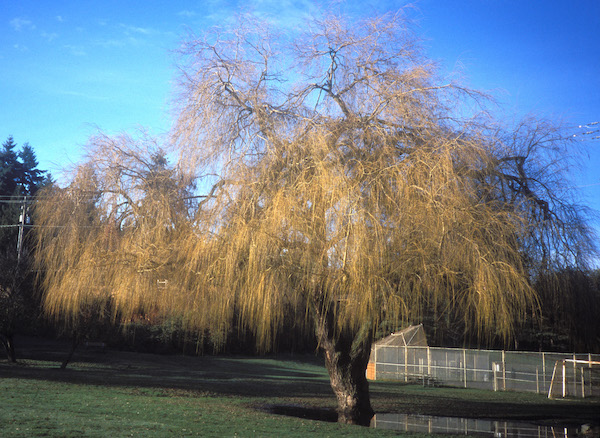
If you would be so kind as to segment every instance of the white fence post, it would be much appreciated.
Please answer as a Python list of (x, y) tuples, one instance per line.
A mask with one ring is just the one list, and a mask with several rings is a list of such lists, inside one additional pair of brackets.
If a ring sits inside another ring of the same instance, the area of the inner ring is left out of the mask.
[(496, 393), (498, 391), (497, 378), (498, 365), (496, 362), (492, 362), (493, 374), (493, 389)]
[(377, 358), (377, 353), (378, 347), (376, 344), (374, 347), (374, 356), (373, 379), (376, 380), (377, 380), (377, 363), (378, 365)]
[(589, 387), (590, 393), (593, 397), (592, 376), (592, 357), (591, 353), (588, 354), (589, 368), (590, 372), (589, 375), (590, 389)]
[(565, 398), (567, 393), (566, 382), (566, 363), (563, 359), (562, 364), (562, 397)]
[(506, 351), (502, 350), (502, 370), (503, 386), (503, 390), (506, 391), (506, 363), (505, 352)]
[(466, 353), (466, 349), (463, 348), (463, 371), (464, 387), (467, 388), (467, 372)]
[(576, 372), (577, 368), (576, 362), (577, 364), (576, 355), (574, 352), (573, 357), (573, 395), (576, 395), (577, 393), (577, 370)]
[(429, 377), (432, 378), (431, 365), (431, 355), (430, 348), (431, 347), (427, 346), (427, 358), (428, 370), (427, 372)]
[(547, 387), (546, 380), (546, 365), (545, 356), (545, 352), (542, 352), (542, 367), (543, 379), (543, 383), (544, 391), (545, 391)]
[(406, 345), (404, 346), (405, 366), (405, 382), (409, 381), (408, 380), (408, 346)]

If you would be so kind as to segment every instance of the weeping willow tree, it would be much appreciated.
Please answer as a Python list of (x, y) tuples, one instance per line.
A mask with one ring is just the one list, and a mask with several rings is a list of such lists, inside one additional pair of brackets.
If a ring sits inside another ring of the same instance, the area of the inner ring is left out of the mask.
[[(467, 327), (483, 336), (490, 330), (510, 336), (515, 323), (536, 301), (529, 279), (536, 262), (585, 241), (585, 228), (571, 227), (580, 217), (558, 217), (553, 210), (554, 193), (544, 183), (546, 151), (560, 146), (562, 140), (549, 127), (529, 123), (508, 132), (486, 117), (475, 115), (482, 95), (440, 79), (434, 64), (422, 55), (417, 39), (399, 15), (387, 15), (357, 23), (338, 18), (311, 21), (302, 35), (275, 34), (264, 24), (244, 17), (234, 28), (192, 37), (183, 45), (173, 140), (181, 153), (177, 167), (160, 166), (147, 142), (124, 137), (92, 139), (93, 152), (70, 186), (47, 195), (38, 207), (38, 264), (44, 272), (46, 310), (53, 315), (73, 315), (90, 302), (110, 303), (114, 318), (125, 322), (139, 314), (178, 315), (188, 330), (224, 332), (233, 324), (253, 332), (261, 349), (271, 349), (290, 315), (313, 331), (324, 354), (341, 422), (367, 424), (373, 415), (365, 372), (376, 328), (385, 320), (399, 324), (418, 321), (429, 308), (461, 315)], [(569, 263), (577, 263), (582, 253), (566, 253)], [(194, 188), (204, 195), (189, 203)], [(548, 231), (566, 246), (545, 238)]]

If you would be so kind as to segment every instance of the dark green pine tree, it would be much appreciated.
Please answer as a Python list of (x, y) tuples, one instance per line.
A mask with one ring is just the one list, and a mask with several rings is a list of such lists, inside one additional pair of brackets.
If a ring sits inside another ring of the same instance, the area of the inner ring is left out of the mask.
[[(32, 147), (26, 142), (19, 151), (12, 136), (9, 136), (0, 149), (0, 262), (2, 266), (0, 273), (0, 341), (5, 347), (9, 360), (16, 361), (13, 340), (13, 336), (19, 325), (24, 323), (28, 316), (32, 316), (34, 305), (31, 277), (28, 273), (27, 247), (25, 243), (18, 247), (20, 223), (28, 225), (28, 205), (39, 188), (50, 180), (49, 176), (45, 176), (46, 172), (38, 169), (38, 162)], [(28, 227), (22, 226), (21, 241), (26, 242)]]
[(15, 253), (18, 233), (17, 226), (20, 214), (20, 206), (16, 197), (22, 194), (18, 189), (20, 165), (16, 148), (16, 144), (12, 136), (9, 136), (0, 149), (0, 257), (5, 260)]
[[(9, 136), (0, 149), (0, 254), (5, 258), (17, 252), (18, 227), (26, 198), (30, 201), (40, 187), (47, 183), (49, 179), (45, 172), (37, 168), (38, 162), (33, 148), (27, 143), (22, 146), (21, 150), (17, 150), (17, 146), (12, 136)], [(27, 211), (23, 212), (27, 216)]]
[(46, 172), (38, 169), (38, 162), (33, 148), (26, 142), (18, 153), (19, 161), (17, 167), (17, 184), (21, 187), (23, 194), (31, 196), (35, 195), (39, 188), (47, 182)]

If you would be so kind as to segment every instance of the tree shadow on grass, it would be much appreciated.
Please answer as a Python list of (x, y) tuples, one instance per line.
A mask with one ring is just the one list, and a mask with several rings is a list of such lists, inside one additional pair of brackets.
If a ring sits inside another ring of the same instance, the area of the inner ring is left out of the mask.
[(68, 342), (32, 339), (20, 341), (20, 360), (16, 366), (0, 361), (0, 376), (58, 381), (67, 383), (182, 390), (192, 393), (259, 398), (263, 397), (333, 399), (327, 374), (320, 358), (313, 355), (283, 355), (260, 357), (234, 356), (202, 356), (198, 357), (151, 354), (80, 348), (67, 368), (63, 370), (59, 368), (70, 347)]
[(282, 404), (278, 405), (266, 405), (262, 407), (262, 410), (277, 415), (289, 416), (299, 418), (311, 420), (331, 422), (338, 422), (338, 416), (334, 408), (320, 408), (308, 407), (296, 404)]

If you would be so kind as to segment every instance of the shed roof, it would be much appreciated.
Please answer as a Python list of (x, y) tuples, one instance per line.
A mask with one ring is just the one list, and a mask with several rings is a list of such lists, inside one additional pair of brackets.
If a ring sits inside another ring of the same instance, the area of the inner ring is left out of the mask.
[(381, 345), (392, 346), (428, 346), (426, 336), (422, 324), (410, 326), (397, 333), (393, 333), (377, 342), (376, 345), (381, 346)]

